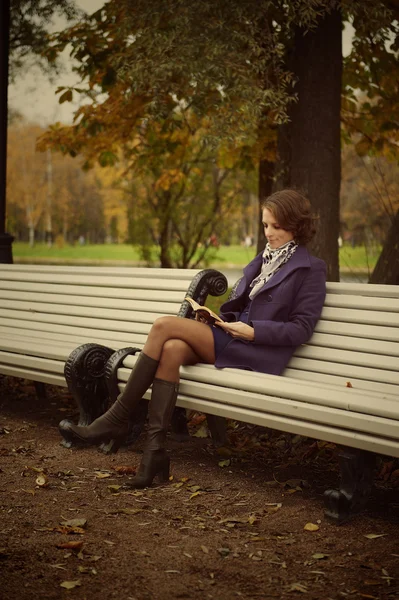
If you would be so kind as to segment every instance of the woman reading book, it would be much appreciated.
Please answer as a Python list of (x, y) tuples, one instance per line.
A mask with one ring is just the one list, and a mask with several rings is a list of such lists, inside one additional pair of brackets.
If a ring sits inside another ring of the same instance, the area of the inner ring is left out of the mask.
[(315, 222), (308, 199), (294, 190), (282, 190), (265, 199), (262, 204), (262, 217), (267, 244), (264, 251), (258, 255), (245, 267), (234, 297), (221, 306), (220, 315), (222, 320), (210, 325), (197, 320), (168, 316), (158, 318), (154, 323), (123, 391), (110, 409), (87, 427), (76, 426), (65, 420), (60, 425), (63, 435), (71, 439), (95, 444), (115, 439), (117, 448), (129, 433), (129, 417), (152, 383), (152, 392), (149, 409), (147, 438), (142, 460), (136, 476), (129, 483), (129, 487), (140, 488), (150, 486), (155, 476), (166, 482), (169, 476), (169, 457), (165, 449), (166, 434), (178, 394), (180, 366), (201, 363), (214, 364), (217, 368), (232, 367), (277, 375), (281, 374), (296, 348), (309, 340), (320, 316), (325, 297), (326, 266), (323, 261), (310, 255), (305, 246), (315, 234)]

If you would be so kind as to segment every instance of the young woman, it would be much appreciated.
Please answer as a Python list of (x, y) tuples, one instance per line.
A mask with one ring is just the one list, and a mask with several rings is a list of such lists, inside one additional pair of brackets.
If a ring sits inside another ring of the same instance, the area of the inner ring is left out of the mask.
[(128, 487), (140, 488), (150, 486), (155, 476), (167, 482), (170, 461), (165, 449), (166, 434), (178, 394), (180, 366), (201, 363), (214, 364), (217, 368), (232, 367), (272, 374), (281, 374), (296, 348), (309, 340), (320, 316), (325, 297), (326, 264), (322, 261), (310, 255), (305, 246), (313, 237), (315, 230), (310, 203), (304, 196), (293, 190), (283, 190), (268, 197), (262, 204), (262, 217), (267, 243), (264, 252), (255, 257), (243, 270), (244, 275), (236, 291), (235, 297), (222, 305), (220, 314), (224, 321), (212, 327), (199, 321), (176, 317), (160, 317), (153, 324), (144, 347), (137, 360), (125, 388), (111, 408), (87, 427), (76, 426), (66, 421), (59, 424), (64, 436), (70, 439), (96, 444), (113, 439), (119, 444), (127, 437), (129, 426), (129, 416), (152, 383), (152, 392), (149, 409), (147, 438), (142, 460), (137, 474)]

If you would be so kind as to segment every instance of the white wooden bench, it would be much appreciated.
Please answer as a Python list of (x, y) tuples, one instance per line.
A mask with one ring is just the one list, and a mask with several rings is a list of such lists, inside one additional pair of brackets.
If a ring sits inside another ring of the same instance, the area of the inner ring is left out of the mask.
[[(321, 318), (309, 343), (298, 349), (282, 377), (230, 369), (219, 370), (209, 364), (183, 368), (178, 406), (205, 412), (212, 423), (212, 435), (224, 434), (217, 417), (227, 417), (336, 443), (346, 447), (341, 457), (341, 489), (326, 492), (327, 514), (342, 521), (365, 500), (370, 489), (375, 452), (399, 458), (399, 290), (397, 286), (336, 283), (329, 283), (327, 297)], [(143, 345), (152, 323), (159, 314), (191, 315), (187, 303), (181, 303), (187, 291), (202, 303), (208, 293), (222, 294), (226, 286), (225, 278), (216, 271), (206, 271), (81, 267), (52, 267), (0, 265), (0, 373), (65, 386), (64, 365), (67, 380), (81, 410), (80, 424), (88, 423), (105, 410), (109, 397), (114, 400), (126, 381), (136, 359), (134, 355)]]

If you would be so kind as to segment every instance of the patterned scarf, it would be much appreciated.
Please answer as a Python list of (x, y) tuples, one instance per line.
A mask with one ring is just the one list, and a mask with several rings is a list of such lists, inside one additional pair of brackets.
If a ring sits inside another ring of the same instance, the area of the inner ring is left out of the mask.
[(260, 274), (251, 282), (250, 286), (252, 289), (248, 297), (252, 300), (269, 279), (292, 257), (298, 246), (293, 239), (280, 247), (273, 250), (267, 242), (262, 258), (262, 266)]

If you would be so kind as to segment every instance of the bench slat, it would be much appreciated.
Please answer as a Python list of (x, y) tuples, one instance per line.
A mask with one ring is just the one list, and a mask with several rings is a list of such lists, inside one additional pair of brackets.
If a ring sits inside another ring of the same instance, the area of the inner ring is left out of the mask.
[(345, 294), (359, 296), (377, 296), (385, 298), (394, 298), (399, 299), (399, 290), (397, 285), (376, 284), (343, 282), (327, 282), (326, 286), (327, 288), (327, 293), (335, 293), (339, 295)]
[[(75, 274), (47, 273), (49, 272), (26, 273), (23, 277), (26, 282), (34, 282), (66, 284), (77, 286), (81, 285), (85, 287), (88, 286), (111, 287), (121, 287), (129, 289), (166, 290), (184, 291), (188, 289), (192, 279), (186, 279), (178, 280), (165, 278), (161, 275), (157, 278), (134, 277), (134, 278), (110, 276), (106, 278), (96, 275), (84, 275), (75, 270)], [(5, 274), (1, 272), (0, 279), (21, 281), (21, 274), (10, 271)]]
[(90, 275), (135, 277), (146, 277), (153, 279), (158, 277), (176, 279), (192, 280), (202, 269), (155, 268), (137, 267), (123, 267), (111, 266), (107, 267), (101, 266), (85, 266), (81, 265), (77, 266), (65, 265), (32, 265), (12, 264), (14, 265), (0, 264), (0, 279), (3, 273), (8, 274), (11, 272), (19, 272), (22, 279), (23, 273), (39, 272), (48, 273), (54, 273), (75, 274), (78, 267), (79, 273)]
[[(50, 323), (54, 325), (67, 325), (78, 328), (91, 328), (98, 332), (106, 330), (113, 331), (121, 331), (132, 333), (141, 333), (147, 335), (151, 327), (151, 323), (147, 317), (144, 323), (122, 321), (106, 319), (100, 319), (85, 317), (76, 317), (65, 315), (58, 315), (37, 313), (25, 311), (17, 311), (6, 309), (2, 309), (2, 318), (0, 322), (4, 322), (5, 318), (12, 319), (16, 319), (34, 322), (38, 324)], [(147, 313), (142, 313), (144, 317)]]
[(53, 385), (61, 387), (67, 387), (67, 384), (65, 378), (51, 373), (46, 373), (20, 367), (16, 368), (8, 365), (4, 365), (0, 363), (0, 373), (4, 375), (21, 378)]
[[(147, 334), (141, 334), (134, 332), (125, 332), (127, 331), (118, 332), (112, 329), (108, 331), (94, 328), (84, 327), (73, 327), (66, 325), (59, 325), (51, 323), (38, 323), (35, 321), (28, 321), (20, 320), (15, 322), (15, 327), (22, 329), (43, 331), (50, 332), (69, 333), (87, 337), (92, 342), (100, 337), (103, 339), (114, 339), (123, 341), (126, 346), (145, 344), (147, 338)], [(10, 325), (10, 320), (0, 318), (0, 326)]]
[(374, 325), (390, 327), (392, 326), (399, 327), (399, 313), (395, 313), (379, 311), (378, 312), (349, 309), (344, 309), (327, 307), (325, 306), (322, 311), (321, 318), (323, 320), (336, 321), (347, 323), (361, 323), (369, 325)]
[(140, 310), (134, 306), (134, 301), (132, 302), (133, 306), (126, 310), (115, 307), (109, 308), (82, 305), (68, 304), (51, 304), (36, 302), (27, 302), (23, 300), (0, 300), (0, 305), (3, 315), (5, 310), (22, 311), (28, 311), (34, 314), (48, 314), (98, 318), (99, 319), (113, 319), (125, 321), (134, 321), (152, 324), (159, 315), (168, 315), (175, 316), (180, 308), (179, 304), (143, 302), (139, 303), (143, 310)]
[(0, 363), (15, 366), (20, 366), (31, 369), (63, 375), (64, 370), (64, 362), (59, 360), (47, 359), (35, 356), (29, 356), (18, 354), (9, 354), (0, 350)]
[(123, 288), (112, 288), (97, 286), (88, 286), (90, 287), (58, 284), (41, 284), (33, 282), (7, 281), (1, 281), (0, 290), (0, 297), (8, 297), (10, 291), (28, 293), (35, 295), (40, 293), (53, 295), (63, 303), (63, 296), (79, 296), (99, 298), (115, 298), (131, 300), (145, 300), (172, 302), (181, 303), (184, 299), (186, 291), (156, 290), (125, 289)]
[(150, 298), (144, 300), (122, 299), (118, 298), (111, 301), (107, 298), (70, 295), (50, 294), (28, 292), (24, 292), (22, 297), (20, 292), (2, 290), (0, 293), (0, 307), (11, 308), (27, 309), (39, 307), (45, 304), (52, 306), (53, 311), (55, 305), (64, 305), (80, 307), (86, 307), (103, 308), (109, 310), (118, 310), (141, 311), (176, 315), (180, 308), (181, 302), (156, 301)]

